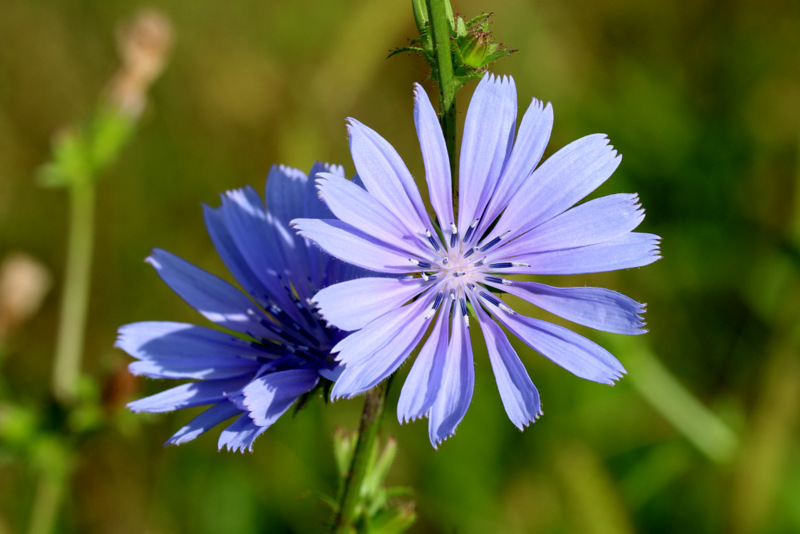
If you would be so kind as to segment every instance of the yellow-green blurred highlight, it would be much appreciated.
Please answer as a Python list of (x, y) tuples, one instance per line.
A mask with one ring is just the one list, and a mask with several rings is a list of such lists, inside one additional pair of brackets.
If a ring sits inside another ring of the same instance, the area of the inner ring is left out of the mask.
[[(468, 17), (492, 10), (494, 35), (517, 52), (498, 64), (497, 73), (514, 75), (522, 108), (532, 95), (553, 103), (557, 120), (548, 154), (579, 136), (604, 131), (625, 158), (616, 174), (597, 194), (638, 191), (648, 214), (641, 230), (663, 235), (663, 260), (645, 269), (553, 280), (546, 283), (611, 287), (648, 304), (648, 335), (631, 340), (578, 330), (613, 350), (630, 372), (613, 388), (580, 381), (514, 342), (542, 396), (546, 415), (521, 434), (505, 418), (485, 353), (477, 350), (475, 398), (455, 437), (434, 452), (428, 443), (426, 421), (399, 426), (392, 414), (407, 367), (402, 368), (388, 401), (383, 434), (395, 435), (398, 455), (385, 483), (415, 488), (417, 532), (664, 532), (784, 533), (800, 530), (800, 472), (797, 369), (800, 280), (798, 143), (800, 22), (797, 5), (785, 1), (668, 3), (504, 0), (486, 3), (455, 0), (454, 9)], [(178, 449), (160, 446), (192, 413), (131, 417), (123, 402), (167, 387), (162, 382), (140, 383), (125, 374), (126, 357), (112, 348), (117, 326), (138, 320), (202, 321), (141, 262), (152, 246), (163, 247), (220, 274), (224, 271), (202, 227), (201, 203), (217, 204), (220, 191), (249, 184), (259, 188), (273, 162), (307, 169), (316, 158), (343, 164), (352, 175), (343, 118), (353, 116), (387, 136), (421, 180), (423, 176), (413, 124), (411, 84), (424, 78), (428, 66), (410, 54), (385, 58), (416, 34), (409, 2), (177, 2), (159, 2), (179, 34), (169, 68), (153, 89), (134, 138), (98, 188), (95, 216), (98, 222), (82, 372), (92, 377), (103, 414), (114, 418), (115, 426), (83, 435), (55, 530), (66, 533), (226, 533), (323, 531), (330, 512), (315, 495), (335, 492), (337, 473), (330, 441), (336, 427), (354, 428), (362, 402), (311, 403), (294, 418), (285, 417), (256, 442), (253, 455), (217, 454), (216, 431)], [(52, 274), (55, 287), (38, 314), (10, 331), (0, 347), (0, 421), (15, 421), (0, 438), (0, 531), (24, 532), (39, 482), (34, 456), (20, 457), (17, 445), (31, 439), (46, 458), (48, 436), (65, 425), (47, 403), (66, 245), (67, 206), (61, 191), (41, 190), (32, 177), (48, 156), (53, 133), (94, 113), (98, 90), (115, 71), (114, 30), (139, 4), (29, 1), (2, 6), (0, 61), (0, 255), (19, 249), (39, 259)], [(461, 122), (471, 89), (458, 96)], [(73, 425), (88, 425), (96, 417), (89, 412)]]

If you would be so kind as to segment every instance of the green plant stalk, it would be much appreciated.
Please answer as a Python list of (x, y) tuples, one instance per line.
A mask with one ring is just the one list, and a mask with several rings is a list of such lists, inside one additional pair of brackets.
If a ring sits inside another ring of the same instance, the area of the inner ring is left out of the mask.
[(53, 532), (66, 487), (68, 474), (59, 470), (48, 472), (43, 472), (39, 478), (34, 501), (32, 505), (28, 530), (28, 534), (49, 534)]
[(349, 471), (345, 478), (343, 487), (339, 497), (339, 506), (331, 528), (331, 533), (342, 534), (355, 532), (355, 522), (357, 518), (362, 486), (365, 480), (369, 456), (374, 448), (385, 408), (385, 403), (389, 388), (390, 378), (367, 392), (359, 429), (358, 438)]
[(451, 44), (450, 39), (451, 35), (447, 4), (448, 0), (426, 0), (430, 21), (431, 36), (434, 44), (435, 56), (437, 67), (434, 72), (439, 88), (439, 118), (442, 128), (449, 159), (454, 195), (457, 191), (456, 164), (456, 103), (455, 99), (456, 91)]
[(70, 217), (66, 268), (63, 285), (61, 312), (58, 330), (52, 384), (55, 397), (62, 401), (70, 401), (75, 397), (80, 371), (89, 298), (91, 265), (94, 234), (93, 226), (94, 216), (95, 192), (93, 180), (86, 180), (74, 184), (69, 188), (70, 204)]

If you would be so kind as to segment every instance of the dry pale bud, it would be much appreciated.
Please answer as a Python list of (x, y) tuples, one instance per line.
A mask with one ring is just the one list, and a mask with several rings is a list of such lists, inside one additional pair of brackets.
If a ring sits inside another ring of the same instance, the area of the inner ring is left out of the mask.
[(20, 252), (14, 252), (7, 255), (0, 266), (0, 341), (4, 340), (10, 331), (33, 315), (39, 308), (52, 283), (52, 279), (49, 270), (37, 260), (28, 254)]
[(173, 35), (171, 23), (165, 15), (153, 9), (147, 9), (142, 11), (129, 22), (121, 26), (117, 33), (118, 47), (122, 62), (121, 68), (115, 75), (110, 84), (109, 99), (121, 112), (134, 118), (140, 115), (145, 105), (147, 90), (163, 69), (170, 51)]

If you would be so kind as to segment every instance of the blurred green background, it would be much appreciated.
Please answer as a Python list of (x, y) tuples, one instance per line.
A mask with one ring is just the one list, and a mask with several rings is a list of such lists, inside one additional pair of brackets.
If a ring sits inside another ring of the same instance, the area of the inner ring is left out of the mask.
[[(800, 177), (798, 160), (800, 6), (789, 0), (667, 2), (607, 1), (453, 0), (455, 10), (469, 17), (492, 10), (494, 36), (518, 51), (493, 70), (515, 76), (522, 111), (532, 96), (554, 103), (556, 121), (548, 154), (582, 135), (604, 131), (624, 156), (622, 166), (599, 193), (639, 192), (648, 216), (640, 229), (663, 236), (663, 260), (643, 269), (558, 280), (559, 285), (602, 285), (648, 303), (649, 335), (632, 339), (577, 330), (605, 345), (629, 368), (629, 375), (613, 388), (579, 380), (514, 341), (543, 399), (545, 416), (521, 434), (506, 419), (484, 351), (477, 351), (474, 402), (455, 436), (434, 452), (427, 439), (427, 421), (400, 426), (393, 415), (400, 384), (394, 386), (383, 432), (397, 437), (400, 449), (389, 483), (414, 487), (419, 519), (412, 531), (457, 533), (800, 532)], [(282, 163), (308, 170), (315, 159), (341, 163), (352, 174), (343, 119), (352, 115), (381, 133), (395, 146), (418, 178), (424, 176), (412, 116), (412, 82), (424, 80), (428, 66), (412, 54), (385, 58), (415, 34), (409, 1), (310, 0), (245, 2), (163, 1), (156, 6), (172, 20), (176, 37), (171, 60), (152, 91), (135, 138), (99, 185), (96, 248), (84, 370), (103, 388), (108, 426), (83, 438), (55, 531), (69, 533), (228, 533), (320, 531), (329, 514), (316, 495), (334, 490), (336, 482), (330, 438), (336, 426), (356, 427), (362, 400), (310, 405), (296, 417), (285, 417), (256, 442), (254, 454), (216, 453), (217, 430), (176, 449), (160, 445), (193, 415), (185, 411), (157, 416), (132, 416), (121, 407), (125, 401), (166, 388), (169, 383), (125, 380), (126, 355), (112, 347), (118, 325), (141, 320), (203, 321), (163, 284), (143, 260), (152, 246), (165, 248), (219, 274), (225, 272), (203, 228), (201, 203), (217, 204), (219, 191), (251, 184), (260, 190), (271, 164)], [(131, 1), (65, 0), (2, 0), (0, 26), (0, 256), (19, 250), (35, 256), (50, 270), (55, 284), (38, 314), (9, 335), (0, 352), (0, 418), (22, 405), (55, 427), (60, 416), (47, 401), (64, 260), (67, 207), (65, 191), (39, 188), (34, 178), (38, 167), (48, 160), (53, 132), (88, 118), (117, 64), (114, 28), (144, 5)], [(32, 455), (0, 446), (0, 533), (25, 531), (46, 446)], [(459, 95), (461, 121), (472, 86)]]

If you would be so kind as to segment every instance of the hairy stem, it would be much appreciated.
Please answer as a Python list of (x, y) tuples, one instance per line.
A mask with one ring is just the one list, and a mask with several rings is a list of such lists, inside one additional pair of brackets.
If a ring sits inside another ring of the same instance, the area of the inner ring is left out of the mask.
[(434, 44), (435, 56), (437, 67), (434, 72), (439, 88), (439, 118), (443, 132), (449, 159), (454, 193), (457, 189), (455, 151), (456, 141), (456, 103), (455, 98), (456, 90), (450, 36), (450, 24), (448, 17), (447, 0), (426, 0), (428, 11), (431, 21), (431, 36)]

